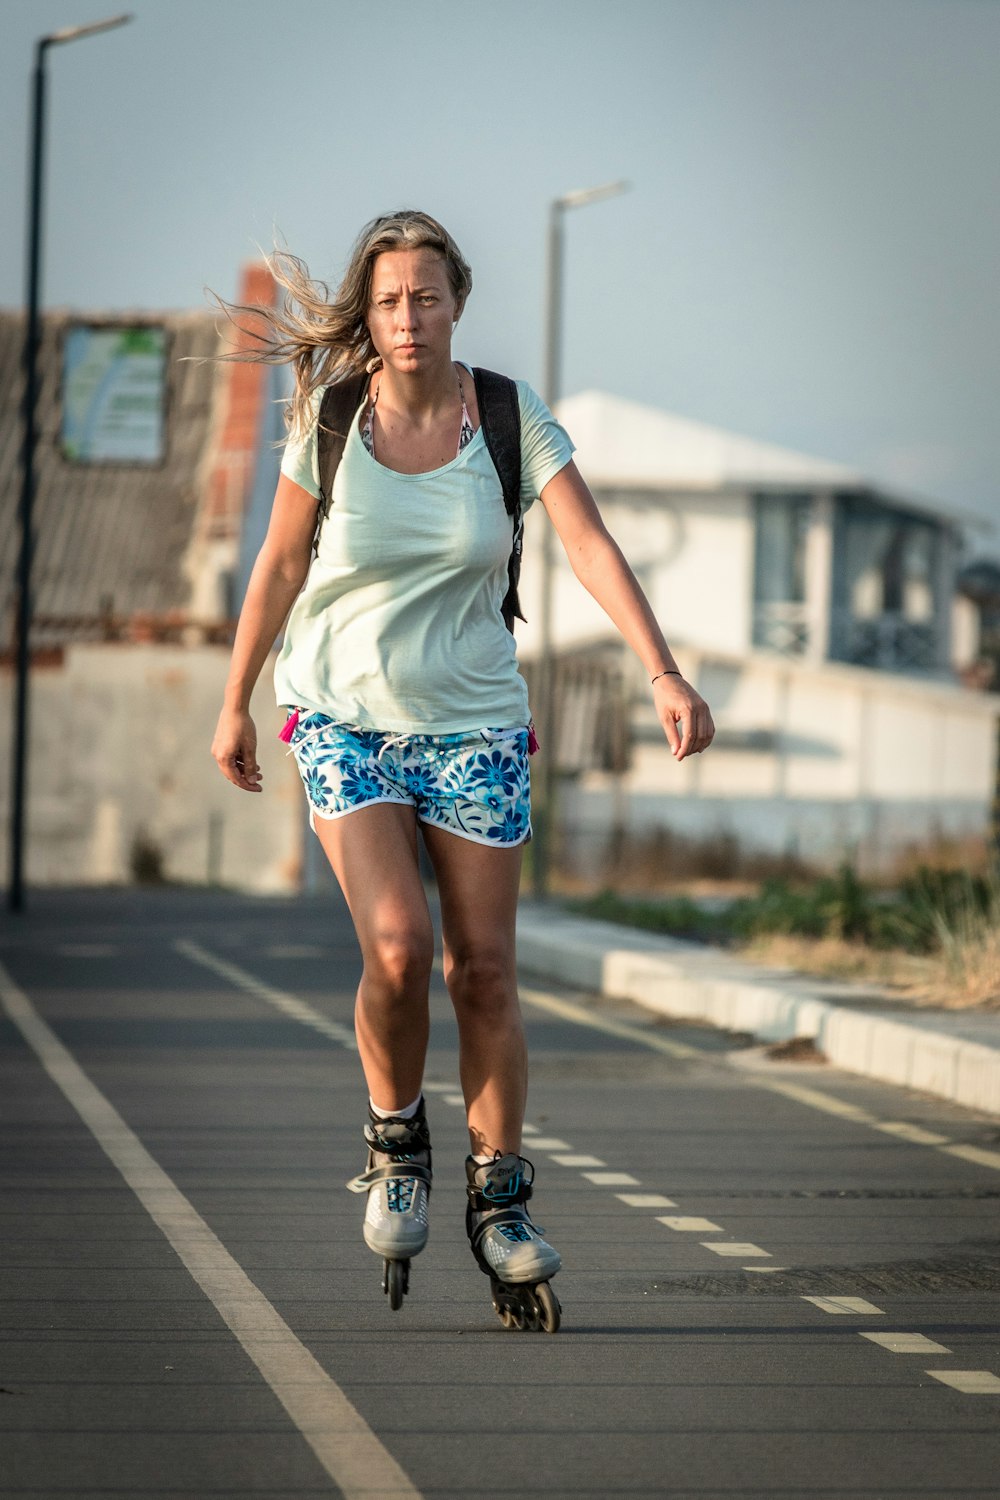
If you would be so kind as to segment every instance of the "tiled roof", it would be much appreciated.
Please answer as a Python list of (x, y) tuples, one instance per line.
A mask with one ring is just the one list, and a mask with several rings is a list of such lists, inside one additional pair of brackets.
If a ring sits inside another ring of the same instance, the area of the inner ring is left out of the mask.
[[(69, 463), (62, 456), (59, 445), (61, 340), (70, 316), (54, 313), (45, 316), (40, 360), (39, 439), (36, 458), (35, 547), (33, 570), (33, 645), (61, 642), (77, 634), (94, 635), (93, 622), (105, 617), (165, 616), (185, 610), (191, 589), (181, 567), (198, 511), (202, 468), (209, 443), (215, 385), (224, 366), (204, 359), (220, 349), (215, 315), (206, 311), (141, 318), (165, 324), (169, 333), (169, 383), (166, 460), (160, 467)], [(21, 420), (23, 315), (0, 312), (0, 649), (12, 644), (14, 591), (19, 535)]]

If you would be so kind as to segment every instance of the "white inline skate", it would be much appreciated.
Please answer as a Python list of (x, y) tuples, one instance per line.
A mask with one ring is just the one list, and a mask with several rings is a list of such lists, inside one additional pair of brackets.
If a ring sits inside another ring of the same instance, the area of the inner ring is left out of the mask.
[(506, 1328), (556, 1333), (560, 1325), (560, 1302), (548, 1282), (562, 1266), (558, 1252), (543, 1239), (540, 1231), (532, 1222), (524, 1206), (532, 1194), (534, 1164), (517, 1154), (498, 1154), (491, 1163), (479, 1164), (470, 1155), (466, 1162), (468, 1202), (466, 1224), (472, 1251), (482, 1271), (490, 1277), (493, 1307)]
[(428, 1200), (432, 1178), (430, 1141), (423, 1098), (414, 1117), (379, 1119), (369, 1109), (369, 1121), (363, 1130), (369, 1154), (366, 1170), (346, 1184), (352, 1192), (367, 1192), (368, 1198), (363, 1227), (364, 1240), (370, 1249), (383, 1257), (382, 1288), (393, 1310), (399, 1309), (408, 1290), (411, 1258), (425, 1249), (429, 1233)]

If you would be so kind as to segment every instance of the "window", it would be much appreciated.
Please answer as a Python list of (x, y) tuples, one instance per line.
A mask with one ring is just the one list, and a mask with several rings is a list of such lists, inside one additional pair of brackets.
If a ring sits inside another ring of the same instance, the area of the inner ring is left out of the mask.
[(835, 542), (832, 654), (835, 658), (863, 665), (899, 670), (928, 670), (939, 661), (937, 553), (946, 540), (942, 527), (862, 496), (838, 496)]
[(812, 512), (811, 496), (798, 494), (755, 494), (755, 546), (753, 644), (788, 655), (802, 655), (808, 643), (808, 626), (806, 614), (806, 547)]

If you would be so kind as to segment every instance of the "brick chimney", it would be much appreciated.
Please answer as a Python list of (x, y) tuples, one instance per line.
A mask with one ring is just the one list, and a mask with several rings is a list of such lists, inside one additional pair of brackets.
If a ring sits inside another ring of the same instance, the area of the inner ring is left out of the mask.
[[(233, 585), (238, 563), (242, 527), (254, 482), (265, 402), (268, 396), (270, 368), (265, 365), (235, 361), (216, 364), (210, 435), (200, 471), (197, 517), (185, 566), (191, 583), (190, 618), (201, 623), (214, 623), (231, 617)], [(241, 307), (273, 306), (276, 299), (277, 286), (266, 264), (258, 262), (241, 267), (236, 304)], [(266, 331), (265, 320), (251, 312), (234, 314), (236, 321), (221, 326), (223, 352), (257, 348), (256, 334)]]

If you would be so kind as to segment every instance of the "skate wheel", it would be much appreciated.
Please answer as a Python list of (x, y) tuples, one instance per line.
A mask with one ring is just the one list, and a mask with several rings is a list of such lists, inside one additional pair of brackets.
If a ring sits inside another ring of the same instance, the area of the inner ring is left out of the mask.
[(502, 1323), (505, 1329), (511, 1329), (515, 1327), (514, 1316), (513, 1309), (509, 1306), (505, 1306), (497, 1309)]
[(539, 1311), (539, 1327), (547, 1333), (556, 1333), (560, 1326), (560, 1319), (561, 1307), (558, 1299), (547, 1281), (535, 1287), (535, 1297)]
[(528, 1319), (523, 1305), (513, 1305), (510, 1310), (511, 1323), (508, 1325), (519, 1331), (524, 1331), (528, 1325)]
[(395, 1311), (401, 1309), (408, 1286), (408, 1278), (409, 1262), (403, 1261), (385, 1260), (383, 1272), (383, 1290), (388, 1296), (391, 1309)]
[(524, 1307), (526, 1327), (529, 1331), (536, 1332), (542, 1328), (542, 1311), (540, 1303), (534, 1293), (530, 1290), (524, 1294)]

